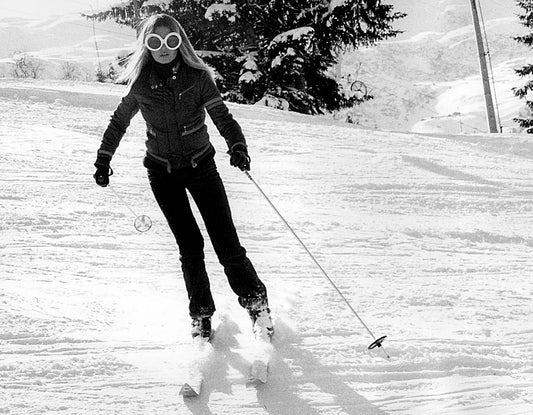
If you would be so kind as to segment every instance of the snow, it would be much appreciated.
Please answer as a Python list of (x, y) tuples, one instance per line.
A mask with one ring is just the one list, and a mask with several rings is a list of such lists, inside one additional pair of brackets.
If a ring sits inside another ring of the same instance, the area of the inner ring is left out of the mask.
[[(100, 136), (124, 90), (123, 86), (38, 80), (29, 82), (0, 79), (0, 139), (2, 144), (0, 186), (1, 223), (0, 300), (0, 414), (117, 414), (434, 414), (503, 415), (530, 414), (533, 406), (533, 283), (530, 275), (533, 264), (533, 137), (516, 134), (435, 134), (361, 129), (323, 117), (312, 117), (253, 106), (228, 105), (247, 136), (252, 159), (251, 173), (376, 336), (389, 335), (384, 346), (392, 358), (388, 361), (379, 350), (367, 351), (371, 338), (246, 176), (229, 165), (223, 140), (209, 123), (218, 166), (226, 186), (241, 239), (269, 291), (276, 330), (268, 385), (246, 385), (247, 370), (254, 355), (250, 321), (230, 290), (209, 243), (205, 251), (217, 309), (212, 353), (202, 364), (206, 377), (202, 396), (193, 401), (177, 395), (192, 359), (186, 296), (174, 241), (151, 194), (142, 164), (144, 132), (143, 120), (136, 116), (113, 161), (112, 189), (97, 188), (91, 176)], [(144, 234), (134, 231), (131, 211), (151, 216), (154, 227)]]
[(289, 102), (286, 100), (282, 98), (275, 97), (269, 94), (266, 94), (261, 100), (254, 104), (256, 106), (264, 106), (281, 110), (288, 111), (289, 109)]
[[(391, 0), (395, 11), (407, 12), (408, 16), (396, 23), (395, 28), (406, 31), (397, 37), (380, 43), (375, 47), (348, 52), (343, 55), (341, 69), (344, 89), (350, 88), (347, 78), (364, 82), (374, 99), (354, 109), (340, 112), (337, 118), (344, 119), (349, 115), (358, 125), (373, 128), (430, 133), (474, 133), (487, 131), (486, 113), (471, 13), (468, 2), (461, 0), (444, 0), (437, 3), (433, 0)], [(524, 101), (516, 98), (510, 89), (523, 83), (513, 71), (531, 61), (531, 49), (518, 44), (512, 37), (524, 33), (524, 29), (519, 23), (517, 17), (519, 10), (513, 0), (485, 0), (481, 2), (493, 72), (494, 85), (493, 92), (495, 106), (500, 112), (500, 123), (505, 131), (511, 131), (518, 126), (513, 120), (524, 106)], [(461, 113), (461, 117), (452, 117), (455, 112)], [(461, 100), (462, 95), (468, 97), (466, 101)], [(442, 101), (448, 101), (447, 105), (442, 105)]]
[(154, 6), (160, 6), (164, 8), (169, 6), (171, 2), (171, 0), (146, 0), (142, 5), (143, 7)]
[(258, 76), (252, 72), (250, 71), (245, 71), (239, 78), (239, 83), (250, 83), (255, 82), (258, 78)]
[(306, 40), (305, 38), (310, 36), (314, 33), (314, 29), (311, 27), (298, 27), (300, 28), (293, 29), (282, 33), (274, 37), (271, 42), (271, 46), (277, 43), (282, 43), (286, 42), (290, 39), (295, 40), (303, 39)]
[(278, 55), (272, 60), (271, 64), (271, 68), (275, 68), (281, 65), (282, 63), (283, 57), (282, 55)]
[[(105, 67), (119, 55), (123, 55), (132, 48), (135, 42), (135, 31), (131, 28), (120, 26), (111, 21), (94, 24), (77, 14), (39, 20), (29, 19), (1, 19), (0, 30), (0, 77), (11, 76), (14, 52), (24, 52), (41, 63), (43, 67), (42, 78), (61, 78), (61, 65), (66, 61), (77, 67), (81, 80), (94, 79), (94, 67), (100, 59), (101, 64)], [(98, 54), (94, 48), (98, 44)]]
[[(0, 137), (2, 143), (0, 185), (0, 253), (0, 413), (13, 414), (291, 414), (435, 414), (502, 415), (531, 414), (533, 406), (533, 367), (532, 196), (533, 138), (518, 134), (487, 135), (483, 97), (469, 11), (463, 0), (390, 0), (396, 10), (410, 13), (399, 25), (406, 33), (373, 49), (350, 52), (343, 57), (342, 73), (364, 82), (376, 99), (356, 108), (359, 128), (327, 117), (310, 117), (260, 106), (286, 107), (287, 103), (267, 96), (257, 106), (228, 105), (248, 138), (252, 160), (252, 174), (377, 337), (388, 334), (384, 346), (392, 359), (386, 360), (380, 350), (367, 351), (372, 339), (244, 174), (229, 166), (224, 142), (209, 124), (219, 169), (227, 188), (240, 237), (269, 291), (276, 330), (268, 385), (246, 385), (248, 365), (257, 357), (248, 317), (235, 301), (209, 243), (206, 248), (207, 263), (217, 307), (213, 345), (208, 354), (196, 357), (191, 346), (186, 298), (175, 243), (152, 196), (142, 166), (144, 127), (140, 117), (135, 118), (113, 162), (112, 188), (100, 189), (92, 182), (93, 163), (102, 133), (124, 90), (124, 86), (53, 80), (22, 81), (7, 78), (13, 51), (25, 51), (44, 62), (48, 79), (65, 59), (91, 70), (96, 60), (92, 23), (72, 17), (0, 20)], [(520, 33), (513, 0), (482, 1), (504, 131), (511, 132), (521, 104), (509, 91), (520, 82), (512, 70), (527, 62), (532, 53), (510, 38)], [(134, 43), (135, 31), (108, 22), (95, 24), (99, 51), (104, 65)], [(195, 401), (177, 395), (190, 365), (198, 364), (206, 374), (203, 395)], [(135, 232), (132, 211), (152, 217), (154, 227), (145, 234)]]
[(239, 59), (242, 64), (241, 74), (239, 78), (239, 83), (250, 83), (254, 82), (258, 80), (261, 74), (257, 65), (256, 60), (256, 53), (250, 53)]
[(214, 14), (224, 15), (228, 16), (228, 21), (234, 22), (236, 13), (236, 4), (229, 4), (225, 3), (221, 4), (217, 3), (214, 3), (208, 7), (205, 14), (205, 18), (208, 20), (212, 20)]

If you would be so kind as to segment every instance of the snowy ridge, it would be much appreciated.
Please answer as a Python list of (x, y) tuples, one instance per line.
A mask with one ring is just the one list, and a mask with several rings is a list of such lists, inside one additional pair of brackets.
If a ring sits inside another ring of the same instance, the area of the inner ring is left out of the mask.
[(193, 414), (433, 414), (504, 415), (529, 414), (533, 404), (532, 242), (533, 238), (533, 138), (525, 135), (463, 135), (398, 133), (360, 129), (328, 119), (233, 104), (229, 106), (249, 140), (253, 175), (377, 336), (389, 335), (385, 345), (391, 361), (366, 347), (372, 341), (242, 172), (230, 167), (222, 139), (210, 128), (217, 151), (217, 163), (226, 186), (243, 245), (268, 286), (276, 330), (268, 384), (247, 386), (247, 373), (254, 350), (249, 318), (236, 302), (208, 243), (206, 255), (217, 308), (212, 354), (203, 367), (206, 379), (200, 399), (184, 401), (179, 395), (190, 340), (186, 298), (173, 239), (151, 195), (142, 165), (144, 128), (141, 118), (135, 118), (113, 161), (112, 186), (132, 208), (153, 218), (154, 227), (146, 234), (135, 233), (132, 214), (110, 190), (98, 188), (91, 178), (96, 148), (123, 87), (38, 81), (26, 84), (5, 80), (0, 83), (1, 188), (0, 335), (0, 414), (66, 413)]

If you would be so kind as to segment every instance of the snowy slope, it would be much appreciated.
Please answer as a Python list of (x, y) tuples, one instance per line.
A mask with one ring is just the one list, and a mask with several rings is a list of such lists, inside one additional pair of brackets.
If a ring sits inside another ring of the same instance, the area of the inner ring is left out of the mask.
[[(205, 363), (205, 392), (198, 400), (185, 400), (177, 395), (190, 357), (186, 298), (173, 239), (150, 193), (142, 164), (144, 128), (140, 116), (134, 120), (113, 162), (112, 188), (100, 189), (92, 181), (94, 156), (104, 127), (123, 90), (118, 86), (39, 81), (24, 83), (0, 79), (1, 203), (0, 278), (0, 413), (13, 414), (293, 414), (432, 414), (505, 415), (530, 414), (533, 408), (533, 285), (531, 274), (533, 263), (533, 138), (520, 135), (447, 135), (385, 132), (355, 128), (344, 123), (253, 107), (229, 105), (249, 138), (253, 175), (377, 336), (389, 335), (385, 344), (390, 362), (378, 351), (368, 352), (369, 336), (245, 176), (229, 166), (222, 139), (210, 128), (218, 151), (217, 162), (227, 188), (242, 241), (269, 289), (277, 331), (269, 384), (259, 387), (246, 386), (247, 362), (251, 357), (249, 321), (235, 300), (208, 244), (207, 259), (217, 306), (214, 352)], [(155, 226), (145, 235), (133, 230), (133, 216), (126, 204), (137, 214), (151, 215)]]
[(63, 74), (61, 67), (63, 63), (68, 62), (78, 68), (76, 75), (78, 79), (94, 79), (94, 69), (99, 61), (105, 67), (118, 56), (131, 49), (132, 45), (135, 41), (135, 30), (119, 25), (112, 21), (100, 22), (95, 24), (77, 14), (34, 19), (30, 13), (27, 18), (12, 17), (0, 19), (0, 76), (11, 76), (13, 56), (19, 53), (26, 53), (41, 62), (43, 69), (41, 77), (47, 79), (61, 79)]
[[(338, 117), (344, 119), (348, 112), (354, 121), (365, 127), (427, 133), (474, 133), (487, 131), (485, 104), (470, 6), (470, 2), (462, 0), (390, 0), (396, 10), (403, 11), (409, 14), (394, 27), (405, 32), (394, 39), (379, 43), (376, 47), (345, 53), (342, 63), (342, 74), (365, 83), (375, 99), (349, 111), (343, 111)], [(512, 0), (480, 0), (490, 60), (490, 65), (493, 69), (493, 97), (504, 132), (512, 132), (517, 126), (513, 120), (524, 106), (524, 102), (513, 95), (512, 88), (523, 84), (513, 70), (531, 62), (532, 56), (531, 50), (517, 43), (513, 37), (524, 33), (524, 27), (520, 25), (517, 16), (522, 10), (516, 7), (516, 2)]]

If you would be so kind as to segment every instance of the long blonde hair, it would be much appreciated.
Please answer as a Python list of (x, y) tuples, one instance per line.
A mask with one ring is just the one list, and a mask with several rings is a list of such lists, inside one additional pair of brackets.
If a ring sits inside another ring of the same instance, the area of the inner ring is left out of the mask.
[(207, 72), (213, 77), (213, 70), (198, 56), (180, 23), (172, 16), (165, 14), (158, 14), (147, 17), (142, 23), (136, 42), (136, 49), (133, 54), (129, 58), (125, 68), (118, 78), (118, 82), (125, 82), (130, 86), (137, 80), (143, 68), (151, 57), (151, 53), (144, 44), (146, 36), (154, 32), (157, 27), (164, 26), (177, 33), (181, 36), (182, 40), (179, 50), (184, 63), (193, 68), (203, 70)]

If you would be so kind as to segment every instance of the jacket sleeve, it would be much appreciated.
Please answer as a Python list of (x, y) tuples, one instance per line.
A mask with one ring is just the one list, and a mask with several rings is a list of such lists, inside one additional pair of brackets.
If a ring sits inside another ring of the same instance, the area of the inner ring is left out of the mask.
[(106, 159), (111, 160), (132, 119), (139, 109), (138, 103), (131, 90), (131, 88), (127, 95), (123, 97), (120, 103), (111, 117), (110, 122), (103, 136), (97, 155), (99, 159)]
[(219, 91), (214, 81), (206, 71), (202, 71), (201, 86), (202, 102), (210, 117), (213, 121), (219, 132), (225, 140), (230, 150), (237, 144), (241, 144), (246, 145), (246, 141), (244, 135), (240, 126), (231, 114), (223, 101)]

